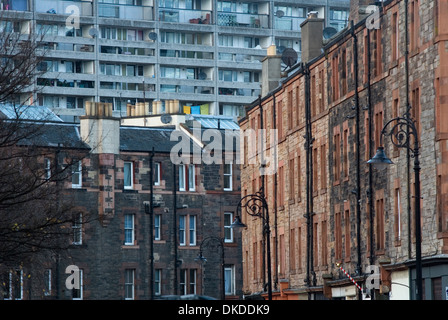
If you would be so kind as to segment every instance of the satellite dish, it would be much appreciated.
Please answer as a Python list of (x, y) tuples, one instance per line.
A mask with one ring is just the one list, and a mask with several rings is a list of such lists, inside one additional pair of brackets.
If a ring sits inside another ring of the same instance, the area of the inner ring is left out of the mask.
[(284, 11), (280, 10), (278, 10), (277, 12), (276, 10), (276, 14), (275, 12), (276, 17), (281, 18), (284, 16)]
[(329, 39), (333, 37), (337, 32), (337, 30), (335, 28), (331, 27), (326, 27), (325, 29), (324, 27), (323, 34), (323, 38), (325, 39)]
[(150, 32), (148, 36), (150, 40), (154, 40), (153, 41), (157, 40), (157, 33), (153, 32)]
[(205, 80), (207, 76), (205, 72), (200, 72), (199, 75), (198, 74), (200, 80)]
[(95, 38), (98, 34), (98, 30), (95, 28), (93, 27), (89, 29), (89, 35)]
[(286, 48), (283, 52), (281, 58), (282, 62), (288, 67), (290, 67), (296, 63), (298, 59), (298, 55), (297, 53), (294, 49), (290, 48)]
[(167, 124), (169, 124), (172, 120), (172, 119), (171, 115), (167, 114), (162, 114), (160, 119), (162, 123)]

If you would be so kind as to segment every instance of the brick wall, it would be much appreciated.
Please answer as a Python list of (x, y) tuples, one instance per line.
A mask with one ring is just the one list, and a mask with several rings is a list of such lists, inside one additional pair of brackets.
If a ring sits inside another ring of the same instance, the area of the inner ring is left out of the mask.
[[(349, 32), (326, 47), (324, 54), (310, 65), (309, 83), (312, 144), (308, 166), (306, 161), (305, 134), (305, 105), (306, 91), (304, 70), (299, 69), (270, 95), (262, 98), (261, 103), (268, 128), (281, 127), (283, 132), (278, 142), (278, 165), (284, 168), (265, 180), (270, 211), (273, 217), (271, 221), (273, 261), (272, 268), (278, 289), (280, 280), (288, 282), (289, 297), (299, 298), (305, 287), (304, 281), (308, 275), (312, 284), (314, 271), (317, 287), (322, 286), (326, 278), (334, 282), (348, 280), (335, 265), (337, 261), (351, 274), (355, 275), (359, 262), (362, 272), (372, 263), (378, 265), (385, 260), (391, 265), (402, 263), (415, 255), (415, 244), (413, 214), (413, 163), (411, 158), (411, 201), (408, 207), (407, 173), (406, 150), (394, 148), (388, 137), (383, 137), (386, 154), (396, 163), (384, 171), (369, 168), (366, 162), (375, 152), (380, 143), (381, 130), (389, 120), (406, 112), (406, 95), (404, 2), (391, 1), (385, 4), (379, 30), (368, 30), (361, 24), (355, 31), (358, 41), (358, 75), (359, 87), (355, 88), (354, 41)], [(410, 2), (409, 9), (414, 15), (408, 29), (414, 40), (409, 57), (409, 101), (411, 105), (411, 116), (418, 120), (420, 147), (422, 206), (422, 248), (423, 256), (446, 251), (446, 216), (443, 210), (446, 206), (444, 152), (446, 144), (443, 123), (445, 116), (442, 110), (446, 56), (444, 36), (447, 30), (441, 21), (445, 15), (439, 2)], [(248, 229), (243, 234), (243, 256), (248, 257), (243, 268), (245, 272), (244, 290), (255, 293), (262, 291), (261, 276), (255, 278), (253, 268), (262, 268), (259, 250), (252, 249), (261, 239), (259, 222), (247, 219)], [(242, 167), (242, 188), (250, 191), (254, 181), (258, 180), (257, 165)], [(240, 122), (242, 131), (252, 127), (261, 107), (255, 102), (249, 109), (246, 118)], [(357, 171), (360, 175), (360, 244), (357, 238)], [(356, 140), (356, 106), (359, 110), (360, 145)], [(311, 256), (307, 252), (307, 237), (314, 237), (309, 245), (313, 253), (312, 268), (307, 264)], [(312, 178), (314, 186), (310, 186), (311, 198), (307, 201), (307, 175)], [(272, 124), (274, 103), (281, 123)], [(308, 210), (314, 214), (310, 221), (313, 228), (309, 229), (306, 217)], [(355, 89), (359, 94), (359, 106), (355, 104)], [(272, 190), (278, 188), (277, 199), (272, 194)], [(283, 206), (276, 203), (279, 199), (284, 198)], [(372, 127), (371, 138), (369, 134), (369, 120)], [(359, 246), (362, 260), (357, 259)], [(285, 292), (279, 293), (279, 298), (285, 298)], [(324, 77), (322, 82), (319, 74), (322, 69)], [(323, 93), (324, 105), (319, 104)], [(357, 147), (360, 155), (358, 168)], [(294, 174), (295, 178), (291, 180), (288, 174)], [(293, 182), (294, 192), (289, 191)], [(370, 41), (370, 56), (367, 52)], [(300, 155), (300, 170), (297, 164)], [(276, 180), (284, 183), (275, 185)], [(412, 214), (409, 220), (408, 208)], [(294, 169), (287, 168), (292, 164)]]

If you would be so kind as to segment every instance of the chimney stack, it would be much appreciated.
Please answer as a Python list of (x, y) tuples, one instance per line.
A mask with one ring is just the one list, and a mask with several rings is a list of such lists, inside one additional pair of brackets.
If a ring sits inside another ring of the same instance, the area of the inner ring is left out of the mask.
[(271, 91), (277, 87), (281, 78), (281, 56), (276, 54), (276, 47), (273, 43), (267, 50), (267, 55), (262, 61), (262, 88), (261, 97), (265, 96)]
[(300, 24), (301, 29), (302, 39), (302, 62), (307, 62), (320, 55), (323, 45), (323, 33), (324, 19), (317, 18), (317, 12), (310, 12), (306, 20)]
[(80, 118), (80, 132), (82, 140), (92, 148), (92, 153), (97, 154), (118, 154), (120, 141), (119, 133), (120, 129), (120, 119), (112, 116), (112, 104), (110, 103), (92, 102), (86, 101), (85, 106), (86, 115), (81, 117)]
[(366, 11), (369, 5), (374, 5), (378, 1), (372, 0), (350, 0), (350, 9), (349, 20), (353, 20), (354, 24), (356, 25), (357, 23), (365, 18), (371, 14), (370, 12)]

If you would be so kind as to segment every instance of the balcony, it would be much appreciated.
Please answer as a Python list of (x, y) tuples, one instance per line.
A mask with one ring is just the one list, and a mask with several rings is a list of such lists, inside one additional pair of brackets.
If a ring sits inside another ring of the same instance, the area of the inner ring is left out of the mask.
[(260, 28), (264, 29), (269, 28), (269, 16), (266, 14), (251, 14), (232, 12), (231, 13), (227, 12), (218, 12), (217, 24), (220, 26), (243, 27), (252, 28)]
[[(68, 15), (74, 14), (74, 15), (78, 14), (81, 16), (92, 16), (93, 12), (92, 7), (92, 2), (86, 1), (66, 1), (44, 0), (40, 0), (35, 2), (36, 8), (36, 12), (43, 13), (59, 14)], [(77, 6), (77, 10), (73, 8)]]
[(152, 21), (154, 16), (153, 13), (153, 6), (142, 6), (119, 4), (114, 4), (98, 3), (98, 16), (105, 18), (111, 18), (131, 20), (148, 20)]
[(187, 9), (159, 8), (159, 20), (163, 22), (170, 22), (190, 24), (213, 24), (212, 17), (212, 11), (208, 10), (191, 10)]
[(274, 23), (276, 31), (277, 30), (291, 30), (296, 31), (300, 30), (300, 24), (306, 20), (306, 18), (300, 17), (283, 16), (282, 18), (275, 17)]
[(4, 10), (21, 11), (29, 11), (28, 4), (28, 0), (17, 0), (13, 1), (9, 0), (0, 0), (0, 10)]

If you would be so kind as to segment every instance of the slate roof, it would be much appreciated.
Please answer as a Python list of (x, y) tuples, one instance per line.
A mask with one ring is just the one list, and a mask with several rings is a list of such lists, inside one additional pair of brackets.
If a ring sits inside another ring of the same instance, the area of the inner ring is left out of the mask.
[[(187, 134), (180, 130), (176, 130), (174, 126), (166, 127), (148, 127), (120, 126), (120, 151), (131, 152), (151, 152), (154, 147), (154, 152), (163, 153), (169, 153), (182, 141), (189, 141), (190, 154), (201, 149), (197, 143)], [(56, 147), (76, 149), (90, 149), (91, 147), (82, 141), (80, 134), (80, 124), (76, 123), (54, 122), (28, 121), (20, 121), (20, 128), (32, 133), (31, 135), (27, 134), (24, 139), (21, 139), (20, 145), (28, 146), (35, 145), (41, 147)], [(236, 151), (237, 142), (239, 138), (239, 130), (207, 129), (202, 127), (201, 132), (201, 137), (205, 137), (204, 132), (208, 133), (215, 137), (221, 134), (222, 144), (222, 150), (231, 151)], [(226, 145), (225, 134), (230, 134), (233, 139), (231, 145)], [(19, 122), (4, 120), (3, 124), (4, 126), (8, 121), (11, 125), (15, 125)], [(204, 143), (206, 145), (212, 142), (214, 138)], [(216, 150), (217, 145), (213, 145)], [(181, 146), (177, 146), (178, 151)]]
[(14, 106), (10, 104), (0, 104), (0, 117), (8, 119), (33, 120), (44, 121), (59, 122), (63, 121), (52, 111), (48, 107), (27, 105)]
[(29, 146), (33, 145), (41, 147), (58, 147), (58, 144), (61, 148), (80, 149), (91, 149), (88, 145), (82, 141), (79, 132), (79, 124), (56, 122), (25, 121), (19, 123), (15, 121), (8, 122), (6, 121), (1, 125), (12, 125), (17, 131), (18, 136), (23, 132), (23, 137), (18, 144), (24, 146)]
[(180, 140), (179, 136), (190, 141), (190, 150), (193, 151), (192, 141), (186, 134), (180, 131), (175, 133), (173, 137), (174, 142), (170, 140), (171, 135), (175, 129), (174, 126), (166, 127), (146, 127), (122, 126), (120, 129), (120, 150), (123, 151), (146, 152), (151, 152), (153, 147), (155, 152), (167, 153), (171, 152), (172, 148), (178, 144)]

